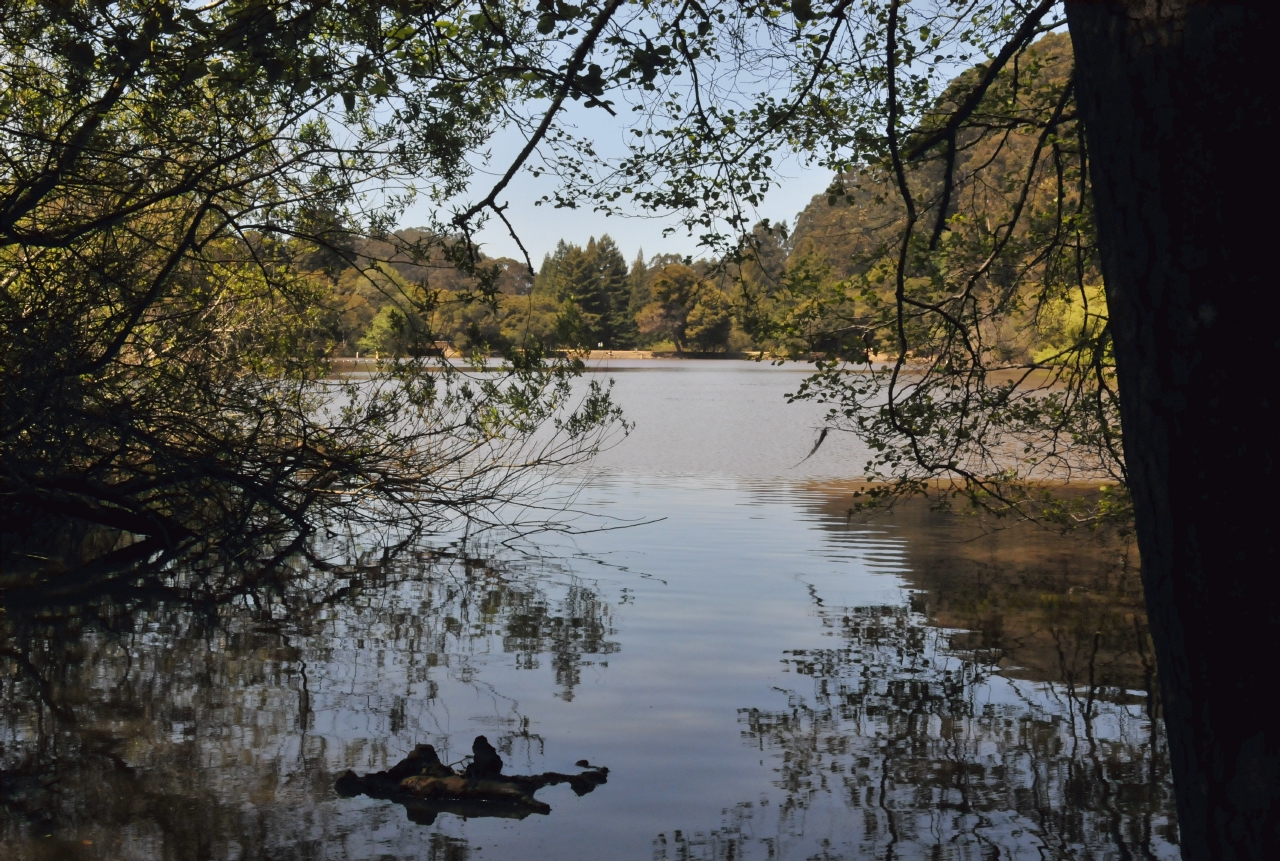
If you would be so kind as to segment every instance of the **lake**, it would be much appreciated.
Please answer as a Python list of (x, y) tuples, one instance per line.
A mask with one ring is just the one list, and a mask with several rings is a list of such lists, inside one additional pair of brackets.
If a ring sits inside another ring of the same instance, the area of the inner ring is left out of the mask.
[[(1061, 535), (908, 505), (869, 519), (849, 511), (866, 456), (855, 439), (831, 437), (809, 458), (823, 409), (784, 401), (803, 371), (738, 361), (621, 362), (595, 369), (616, 379), (616, 395), (637, 428), (594, 463), (566, 517), (579, 531), (505, 545), (492, 541), (426, 547), (341, 574), (302, 570), (287, 588), (255, 590), (220, 608), (161, 598), (129, 606), (12, 609), (0, 658), (0, 854), (7, 859), (798, 859), (1177, 858), (1172, 789), (1134, 549), (1118, 536)], [(577, 760), (609, 767), (608, 782), (579, 797), (565, 784), (538, 791), (552, 811), (519, 818), (460, 815), (334, 792), (340, 773), (384, 770), (422, 742), (433, 744), (445, 762), (462, 761), (479, 733), (496, 745), (508, 773), (575, 772)]]

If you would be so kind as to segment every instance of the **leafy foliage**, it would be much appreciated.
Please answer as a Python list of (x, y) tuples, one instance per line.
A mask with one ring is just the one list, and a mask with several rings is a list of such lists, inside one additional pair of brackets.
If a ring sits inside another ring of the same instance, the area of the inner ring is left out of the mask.
[[(239, 0), (199, 7), (164, 2), (101, 4), (21, 0), (1, 22), (0, 235), (5, 505), (27, 519), (70, 515), (141, 536), (119, 560), (162, 559), (229, 535), (259, 546), (314, 530), (326, 515), (373, 497), (390, 507), (385, 520), (424, 523), (448, 509), (472, 513), (511, 472), (585, 455), (615, 415), (597, 391), (574, 413), (565, 377), (574, 365), (542, 363), (548, 348), (672, 340), (679, 349), (743, 345), (725, 309), (777, 354), (826, 357), (800, 395), (831, 403), (831, 425), (864, 434), (878, 453), (867, 474), (893, 478), (905, 491), (942, 476), (999, 505), (1021, 506), (1036, 479), (1098, 476), (1124, 483), (1105, 308), (1100, 307), (1082, 132), (1073, 110), (1069, 50), (1049, 2), (905, 3), (509, 4)], [(561, 177), (547, 204), (614, 210), (626, 200), (678, 214), (719, 255), (716, 264), (658, 258), (629, 272), (607, 237), (550, 261), (537, 290), (515, 261), (485, 260), (470, 239), (488, 218), (506, 222), (502, 193), (521, 169)], [(826, 217), (811, 209), (792, 236), (750, 224), (786, 153), (822, 162), (836, 173)], [(438, 354), (441, 336), (478, 355), (496, 347), (513, 361), (499, 374), (436, 362), (395, 362), (367, 385), (326, 381), (329, 357), (362, 349), (408, 357)], [(606, 160), (564, 118), (576, 109), (632, 114), (633, 148), (624, 159)], [(520, 130), (528, 141), (485, 192), (474, 187), (487, 142), (503, 126)], [(570, 448), (512, 457), (542, 422), (563, 429)], [(423, 230), (390, 232), (400, 212), (418, 196), (435, 206)], [(890, 357), (886, 370), (840, 364)]]
[[(579, 93), (577, 77), (557, 74), (556, 43), (536, 36), (540, 11), (515, 7), (492, 19), (462, 4), (227, 2), (198, 7), (168, 2), (102, 4), (23, 1), (8, 7), (0, 25), (0, 160), (0, 311), (6, 335), (0, 356), (5, 408), (0, 498), (17, 534), (68, 517), (124, 532), (115, 549), (71, 574), (43, 564), (20, 545), (6, 570), (66, 589), (215, 545), (230, 562), (288, 553), (331, 517), (362, 518), (385, 529), (430, 527), (459, 514), (485, 521), (538, 470), (585, 457), (617, 416), (603, 391), (592, 387), (583, 399), (570, 391), (571, 364), (544, 365), (536, 348), (493, 371), (419, 362), (394, 363), (368, 382), (326, 380), (328, 356), (375, 319), (358, 301), (371, 293), (395, 293), (405, 306), (382, 317), (379, 337), (396, 337), (411, 356), (425, 339), (433, 294), (415, 289), (394, 267), (360, 258), (355, 244), (363, 236), (391, 238), (386, 229), (424, 181), (430, 198), (444, 203), (468, 187), (471, 154), (501, 122), (504, 102), (557, 90)], [(446, 231), (390, 241), (403, 263), (446, 260), (473, 283), (461, 301), (493, 301), (503, 274)], [(345, 267), (361, 269), (336, 308), (317, 272)]]
[[(819, 357), (818, 372), (797, 395), (830, 404), (829, 425), (863, 435), (876, 453), (865, 475), (890, 481), (895, 492), (913, 492), (938, 481), (992, 508), (1087, 522), (1127, 515), (1124, 505), (1086, 504), (1070, 511), (1051, 510), (1040, 490), (1044, 482), (1083, 480), (1124, 488), (1126, 477), (1120, 442), (1117, 388), (1094, 239), (1084, 132), (1074, 110), (1071, 48), (1053, 2), (886, 3), (725, 4), (650, 13), (657, 22), (652, 57), (666, 77), (664, 87), (647, 71), (626, 93), (640, 118), (631, 156), (601, 166), (594, 182), (563, 193), (564, 200), (607, 208), (626, 195), (653, 209), (676, 211), (721, 255), (721, 271), (736, 282), (741, 318), (759, 344), (784, 357)], [(791, 236), (751, 218), (788, 154), (827, 166), (836, 174), (823, 207), (810, 206)], [(640, 324), (680, 331), (679, 303), (665, 303)]]
[[(815, 278), (794, 267), (781, 291), (793, 300), (782, 332), (806, 339), (826, 355), (799, 395), (832, 404), (831, 424), (860, 433), (877, 451), (868, 476), (893, 478), (904, 491), (936, 477), (954, 477), (986, 504), (1088, 520), (1128, 515), (1106, 504), (1045, 512), (1047, 497), (1035, 490), (1037, 482), (1080, 479), (1124, 484), (1116, 379), (1094, 238), (1083, 136), (1071, 106), (1071, 49), (1066, 35), (1052, 33), (1020, 52), (1017, 67), (986, 80), (980, 68), (960, 76), (941, 97), (937, 115), (948, 118), (981, 80), (987, 87), (966, 120), (932, 150), (921, 150), (911, 164), (868, 166), (837, 178), (822, 215), (812, 207), (797, 229), (796, 247), (843, 269), (841, 280)], [(867, 370), (850, 374), (840, 363), (848, 357), (867, 363)], [(934, 120), (926, 115), (914, 141), (929, 140)], [(885, 353), (881, 370), (873, 370), (866, 347)], [(840, 333), (857, 333), (864, 349), (849, 349)], [(830, 245), (818, 239), (838, 235)]]

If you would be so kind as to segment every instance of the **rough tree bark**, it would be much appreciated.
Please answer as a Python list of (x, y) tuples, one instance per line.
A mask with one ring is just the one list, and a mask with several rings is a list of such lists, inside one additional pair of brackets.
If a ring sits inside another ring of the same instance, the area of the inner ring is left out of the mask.
[(1077, 66), (1077, 91), (1089, 147), (1100, 244), (1122, 396), (1122, 424), (1151, 628), (1155, 640), (1185, 859), (1280, 859), (1280, 703), (1275, 649), (1280, 645), (1280, 556), (1277, 552), (1277, 469), (1280, 463), (1280, 334), (1275, 213), (1280, 192), (1269, 154), (1276, 145), (1277, 83), (1274, 53), (1280, 30), (1280, 4), (1228, 5), (1165, 0), (1132, 0), (1120, 3), (1066, 3)]

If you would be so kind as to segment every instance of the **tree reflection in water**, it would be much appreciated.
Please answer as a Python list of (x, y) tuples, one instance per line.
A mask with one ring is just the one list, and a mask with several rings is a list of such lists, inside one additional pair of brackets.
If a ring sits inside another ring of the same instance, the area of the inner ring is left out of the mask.
[[(772, 758), (782, 804), (768, 815), (749, 802), (728, 811), (721, 829), (699, 834), (662, 834), (654, 843), (654, 859), (723, 859), (775, 856), (778, 843), (811, 829), (816, 808), (843, 805), (840, 835), (820, 841), (820, 858), (1118, 858), (1179, 858), (1168, 756), (1140, 585), (1132, 548), (1112, 535), (1084, 539), (1031, 530), (989, 532), (992, 523), (935, 512), (917, 501), (894, 513), (896, 524), (913, 529), (908, 547), (910, 606), (828, 608), (815, 592), (813, 611), (834, 643), (830, 648), (786, 651), (782, 660), (797, 677), (782, 708), (742, 708), (739, 715), (743, 738)], [(840, 497), (822, 496), (815, 510), (825, 528), (839, 531), (850, 519), (836, 516)], [(754, 837), (775, 816), (777, 836)]]
[(880, 607), (826, 611), (823, 619), (843, 645), (829, 650), (790, 653), (786, 658), (796, 673), (811, 680), (813, 686), (789, 691), (789, 707), (783, 710), (743, 710), (744, 735), (765, 750), (781, 752), (777, 783), (786, 793), (781, 818), (799, 819), (818, 793), (837, 794), (850, 809), (856, 857), (1015, 857), (1030, 850), (1047, 857), (1074, 857), (1083, 845), (1103, 857), (1152, 857), (1156, 843), (1164, 856), (1174, 839), (1163, 740), (1129, 691), (1112, 688), (1102, 679), (1077, 689), (995, 677), (994, 653), (958, 654), (949, 647), (947, 631), (925, 625), (907, 609)]
[[(389, 566), (369, 566), (336, 581), (332, 574), (299, 578), (281, 587), (250, 590), (228, 605), (174, 599), (65, 607), (8, 607), (0, 657), (0, 774), (4, 816), (0, 840), (7, 858), (105, 857), (116, 858), (318, 858), (375, 855), (378, 825), (315, 802), (333, 798), (333, 776), (347, 768), (370, 772), (398, 759), (416, 742), (433, 741), (446, 761), (464, 757), (472, 738), (464, 732), (453, 741), (439, 685), (467, 686), (488, 703), (498, 748), (510, 757), (541, 743), (517, 705), (479, 679), (475, 664), (487, 652), (509, 652), (525, 670), (549, 659), (560, 697), (571, 700), (582, 666), (616, 651), (610, 610), (587, 584), (552, 569), (526, 565), (513, 571), (476, 558), (418, 555)], [(465, 858), (466, 842), (438, 832), (413, 841), (413, 852), (434, 859)], [(389, 807), (381, 818), (404, 817)]]
[[(1171, 858), (1177, 853), (1167, 761), (1136, 570), (1116, 542), (1081, 543), (1014, 531), (972, 541), (974, 525), (909, 508), (869, 532), (847, 522), (840, 493), (819, 487), (769, 509), (691, 501), (687, 522), (661, 539), (673, 548), (709, 544), (695, 577), (685, 556), (652, 552), (656, 533), (622, 533), (671, 585), (620, 574), (588, 580), (573, 573), (578, 563), (424, 553), (335, 573), (310, 572), (218, 602), (174, 594), (57, 607), (10, 603), (0, 621), (0, 855), (6, 858), (219, 859), (483, 858), (505, 851), (523, 859), (571, 857), (589, 834), (602, 855), (666, 859), (833, 858)], [(611, 767), (609, 784), (585, 798), (548, 795), (553, 810), (535, 847), (522, 831), (483, 830), (444, 814), (430, 827), (415, 825), (394, 803), (334, 797), (336, 775), (385, 769), (419, 743), (433, 743), (447, 763), (462, 759), (478, 730), (495, 742), (515, 771), (565, 770), (581, 756), (586, 720), (602, 723), (589, 757)], [(903, 601), (839, 608), (794, 580), (800, 570), (902, 583)], [(758, 530), (755, 514), (796, 517), (796, 506), (831, 562), (809, 563), (793, 532)], [(745, 642), (752, 648), (727, 653), (750, 671), (699, 660), (698, 643)], [(878, 574), (853, 562), (857, 543), (894, 564)], [(618, 623), (604, 588), (623, 587), (627, 625)], [(608, 682), (585, 693), (589, 667), (612, 661)], [(710, 774), (673, 772), (687, 752)], [(777, 657), (788, 671), (766, 680)], [(659, 649), (686, 638), (690, 650)]]

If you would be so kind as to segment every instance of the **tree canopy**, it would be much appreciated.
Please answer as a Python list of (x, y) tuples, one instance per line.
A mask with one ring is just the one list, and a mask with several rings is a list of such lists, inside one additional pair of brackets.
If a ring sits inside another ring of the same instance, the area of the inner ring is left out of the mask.
[[(474, 501), (471, 490), (426, 491), (451, 465), (485, 463), (495, 439), (521, 439), (569, 407), (564, 372), (540, 359), (556, 346), (622, 348), (666, 338), (680, 349), (726, 350), (740, 326), (781, 355), (818, 352), (830, 360), (801, 394), (833, 402), (832, 424), (867, 435), (880, 454), (867, 470), (909, 489), (942, 474), (1003, 506), (1025, 506), (1024, 479), (1082, 473), (1124, 481), (1110, 369), (1064, 37), (1051, 35), (1050, 7), (985, 6), (957, 16), (892, 3), (825, 7), (765, 4), (287, 4), (274, 2), (65, 4), (29, 0), (3, 23), (5, 168), (0, 226), (5, 296), (5, 499), (33, 517), (69, 513), (150, 537), (122, 557), (129, 561), (226, 535), (304, 533), (354, 485), (391, 499), (412, 520), (450, 500)], [(503, 190), (522, 168), (560, 177), (547, 204), (616, 210), (624, 201), (682, 213), (719, 262), (654, 261), (631, 272), (608, 236), (556, 250), (532, 282), (517, 261), (485, 259), (471, 239), (486, 219), (505, 220)], [(856, 213), (861, 239), (818, 243), (820, 216), (807, 215), (782, 257), (769, 229), (746, 231), (786, 149), (833, 168), (832, 212)], [(501, 382), (404, 361), (386, 370), (394, 387), (324, 382), (332, 357), (360, 352), (405, 357), (437, 355), (442, 336), (464, 351), (500, 349), (514, 363)], [(631, 113), (633, 153), (609, 160), (576, 135), (564, 112), (575, 101), (581, 110)], [(502, 127), (522, 130), (529, 143), (486, 185), (475, 170), (485, 146)], [(847, 376), (835, 363), (876, 348), (898, 355), (892, 372)], [(557, 420), (580, 436), (611, 421), (607, 400), (592, 394), (583, 413)], [(414, 231), (390, 229), (412, 199), (434, 204), (432, 222)], [(956, 74), (1012, 33), (1014, 47), (986, 65)]]
[[(351, 290), (393, 293), (405, 310), (384, 322), (410, 356), (432, 341), (429, 329), (414, 326), (438, 304), (429, 284), (411, 285), (392, 264), (447, 260), (470, 280), (460, 302), (493, 302), (505, 270), (480, 258), (464, 237), (471, 221), (408, 237), (387, 232), (413, 194), (445, 202), (465, 189), (473, 171), (467, 159), (502, 120), (507, 102), (582, 93), (577, 73), (558, 74), (557, 41), (539, 34), (540, 11), (513, 7), (492, 21), (466, 5), (223, 2), (197, 7), (176, 3), (57, 3), (30, 0), (10, 5), (0, 23), (4, 170), (0, 178), (0, 269), (3, 287), (4, 468), (0, 493), (18, 535), (63, 517), (120, 530), (136, 538), (70, 574), (39, 563), (23, 544), (7, 574), (68, 589), (213, 546), (224, 560), (280, 557), (335, 515), (386, 530), (419, 529), (460, 514), (484, 521), (540, 468), (582, 458), (617, 417), (603, 390), (571, 395), (568, 365), (544, 365), (539, 347), (513, 352), (503, 372), (404, 361), (384, 367), (381, 381), (326, 380), (343, 309), (332, 307), (320, 272), (340, 264), (359, 271)], [(361, 254), (361, 237), (382, 238), (385, 262)]]
[[(293, 552), (332, 515), (407, 526), (500, 503), (513, 475), (582, 455), (617, 417), (603, 390), (571, 403), (570, 364), (546, 364), (531, 290), (523, 322), (502, 288), (514, 268), (480, 256), (473, 237), (486, 222), (511, 228), (504, 193), (522, 169), (559, 178), (546, 205), (675, 212), (715, 255), (714, 267), (667, 259), (632, 269), (626, 291), (617, 255), (565, 248), (558, 286), (537, 301), (556, 304), (557, 337), (588, 344), (665, 333), (677, 346), (720, 342), (727, 296), (739, 302), (738, 319), (780, 355), (818, 354), (823, 361), (799, 395), (830, 403), (830, 425), (863, 434), (876, 452), (866, 471), (896, 493), (939, 481), (993, 509), (1095, 522), (1133, 509), (1168, 713), (1182, 826), (1191, 857), (1263, 857), (1276, 847), (1277, 741), (1263, 708), (1233, 706), (1276, 633), (1276, 586), (1247, 572), (1275, 568), (1273, 505), (1248, 514), (1246, 529), (1226, 517), (1252, 468), (1275, 463), (1274, 404), (1274, 338), (1260, 329), (1265, 243), (1232, 167), (1239, 143), (1271, 134), (1276, 100), (1265, 63), (1275, 11), (1194, 3), (914, 2), (484, 2), (222, 0), (198, 7), (165, 0), (15, 0), (0, 20), (0, 306), (4, 410), (1, 494), (10, 523), (67, 516), (137, 536), (80, 572), (35, 571), (59, 588), (214, 543), (228, 559)], [(500, 373), (397, 360), (369, 384), (325, 380), (336, 342), (368, 337), (408, 357), (430, 352), (448, 314), (477, 348), (500, 340), (509, 363)], [(789, 239), (758, 219), (758, 208), (789, 154), (832, 171), (825, 216), (811, 211)], [(608, 158), (571, 123), (568, 108), (626, 116), (630, 149)], [(1054, 512), (1036, 482), (1078, 477), (1136, 492), (1101, 493), (1082, 509)], [(499, 129), (516, 130), (526, 143), (496, 170), (483, 156)], [(434, 216), (413, 235), (391, 229), (412, 199), (431, 202)], [(1243, 382), (1214, 367), (1233, 348), (1246, 364)], [(1214, 560), (1231, 558), (1230, 589), (1218, 589)]]

